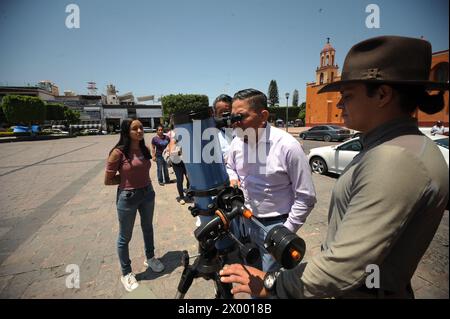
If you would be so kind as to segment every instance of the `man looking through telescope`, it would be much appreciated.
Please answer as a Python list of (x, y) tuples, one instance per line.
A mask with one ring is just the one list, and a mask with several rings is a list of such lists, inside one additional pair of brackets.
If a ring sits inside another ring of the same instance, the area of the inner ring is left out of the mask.
[[(240, 115), (243, 119), (233, 124), (236, 136), (231, 143), (227, 163), (227, 171), (232, 185), (236, 183), (240, 185), (245, 197), (245, 204), (253, 213), (256, 218), (269, 230), (277, 225), (283, 225), (295, 234), (302, 225), (316, 203), (316, 195), (308, 162), (301, 146), (295, 138), (282, 130), (273, 127), (267, 122), (269, 115), (267, 108), (267, 98), (264, 93), (254, 89), (248, 89), (237, 92), (233, 97), (232, 110), (233, 115)], [(244, 231), (259, 248), (263, 263), (258, 268), (268, 272), (281, 267), (275, 260), (264, 248), (265, 232), (249, 220), (244, 220)], [(252, 158), (251, 153), (260, 155)]]

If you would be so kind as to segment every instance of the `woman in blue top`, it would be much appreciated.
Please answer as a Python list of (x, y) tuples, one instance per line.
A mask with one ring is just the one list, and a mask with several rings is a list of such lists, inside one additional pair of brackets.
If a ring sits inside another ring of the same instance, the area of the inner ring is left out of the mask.
[(162, 154), (165, 149), (168, 145), (171, 139), (163, 133), (163, 128), (160, 124), (157, 129), (157, 135), (153, 138), (151, 143), (152, 145), (152, 153), (153, 159), (157, 164), (157, 174), (159, 185), (163, 186), (165, 181), (165, 183), (170, 183), (170, 179), (167, 164), (164, 159)]

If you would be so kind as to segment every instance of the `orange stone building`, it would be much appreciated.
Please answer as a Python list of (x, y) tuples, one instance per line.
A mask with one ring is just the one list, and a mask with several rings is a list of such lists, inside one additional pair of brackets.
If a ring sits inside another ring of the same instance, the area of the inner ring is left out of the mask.
[[(343, 125), (343, 121), (341, 115), (341, 111), (336, 107), (341, 95), (337, 92), (329, 92), (321, 94), (316, 94), (325, 84), (340, 80), (339, 68), (335, 61), (336, 52), (329, 42), (329, 37), (326, 45), (320, 53), (320, 63), (316, 70), (316, 82), (306, 83), (306, 107), (305, 126), (311, 126), (329, 124)], [(448, 82), (449, 78), (449, 50), (446, 50), (433, 53), (430, 80)], [(418, 111), (414, 114), (418, 119), (420, 126), (433, 126), (437, 120), (441, 120), (447, 128), (449, 125), (449, 93), (447, 90), (444, 97), (445, 101), (445, 107), (441, 112), (431, 115)]]

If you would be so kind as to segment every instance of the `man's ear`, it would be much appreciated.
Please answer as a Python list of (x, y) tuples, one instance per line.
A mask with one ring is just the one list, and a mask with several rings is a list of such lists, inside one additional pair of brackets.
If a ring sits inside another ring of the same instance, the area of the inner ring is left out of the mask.
[(394, 97), (394, 91), (392, 87), (387, 85), (382, 85), (378, 87), (377, 91), (377, 95), (379, 99), (379, 103), (378, 107), (382, 108), (389, 104), (393, 99)]
[(261, 115), (263, 119), (264, 122), (267, 122), (268, 118), (269, 118), (270, 114), (268, 110), (265, 109), (261, 111)]

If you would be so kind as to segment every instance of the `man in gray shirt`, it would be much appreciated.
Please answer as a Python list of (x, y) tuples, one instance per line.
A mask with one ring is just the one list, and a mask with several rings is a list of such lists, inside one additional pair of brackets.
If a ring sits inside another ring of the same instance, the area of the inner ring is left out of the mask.
[[(346, 126), (362, 132), (363, 150), (350, 164), (335, 184), (330, 203), (328, 232), (320, 253), (312, 257), (308, 263), (302, 263), (290, 270), (265, 273), (253, 268), (237, 265), (225, 266), (221, 272), (223, 282), (237, 282), (232, 292), (246, 292), (256, 296), (276, 295), (281, 298), (323, 298), (327, 297), (360, 298), (414, 298), (410, 281), (420, 260), (428, 247), (439, 225), (449, 198), (448, 168), (442, 154), (434, 143), (419, 131), (417, 121), (413, 116), (417, 108), (429, 114), (437, 113), (444, 108), (443, 92), (448, 89), (448, 83), (429, 82), (431, 63), (431, 44), (425, 40), (394, 36), (383, 36), (361, 42), (352, 47), (345, 60), (341, 80), (325, 85), (318, 93), (339, 91), (342, 97), (338, 104)], [(426, 90), (440, 90), (438, 94), (429, 94)]]

